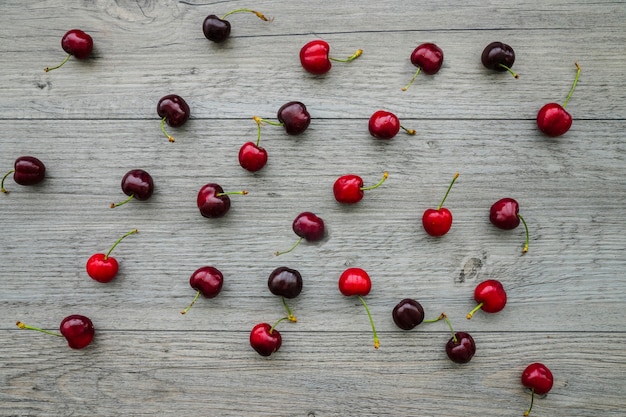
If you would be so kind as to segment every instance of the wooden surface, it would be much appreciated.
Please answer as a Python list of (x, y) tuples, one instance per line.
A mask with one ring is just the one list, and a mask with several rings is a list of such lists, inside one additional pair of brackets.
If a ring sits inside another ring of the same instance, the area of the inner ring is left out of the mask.
[[(6, 172), (19, 155), (35, 155), (47, 164), (47, 178), (39, 186), (21, 187), (8, 178), (9, 195), (1, 195), (0, 302), (0, 414), (4, 416), (167, 415), (206, 416), (521, 416), (531, 397), (519, 382), (522, 369), (532, 361), (544, 362), (554, 373), (555, 385), (547, 397), (535, 400), (535, 416), (623, 416), (626, 408), (626, 355), (625, 351), (626, 271), (626, 144), (626, 3), (622, 1), (341, 1), (174, 2), (166, 1), (10, 1), (3, 1), (0, 17), (0, 91), (1, 171)], [(301, 271), (305, 290), (291, 304), (299, 323), (282, 323), (283, 347), (269, 359), (259, 357), (248, 344), (249, 331), (257, 322), (272, 322), (285, 314), (279, 299), (267, 290), (268, 273), (282, 264)], [(253, 115), (274, 118), (278, 107), (291, 99), (305, 102), (313, 118), (309, 129), (300, 137), (288, 137), (281, 128), (264, 127), (261, 143), (271, 155), (267, 167), (253, 175), (237, 164), (238, 147), (257, 136)], [(431, 318), (445, 310), (456, 330), (470, 331), (478, 346), (472, 362), (459, 366), (448, 360), (443, 347), (451, 334), (443, 323), (425, 324), (407, 333), (392, 322), (391, 309), (404, 297), (418, 298)], [(93, 344), (81, 351), (70, 350), (63, 340), (15, 328), (16, 319), (52, 330), (69, 314), (87, 314), (97, 327)], [(533, 119), (543, 103), (564, 101), (575, 74), (574, 61), (582, 66), (580, 82), (567, 108), (575, 118), (570, 132), (552, 140), (539, 133)], [(324, 77), (305, 74), (298, 61), (299, 47), (315, 37), (329, 41), (333, 56), (343, 57), (362, 47), (364, 55), (350, 64), (336, 64)], [(373, 350), (368, 318), (358, 300), (341, 296), (336, 280), (348, 265), (368, 270), (374, 285), (367, 299), (381, 338), (380, 350)], [(228, 216), (216, 221), (201, 217), (194, 202), (198, 189), (209, 181), (231, 190), (247, 189), (250, 195), (234, 198)], [(523, 230), (499, 231), (488, 222), (489, 205), (505, 196), (517, 199), (531, 232), (530, 251), (522, 257)], [(170, 131), (178, 140), (170, 144), (161, 133), (155, 107), (160, 96), (176, 92), (189, 102), (193, 118), (182, 128)], [(389, 170), (389, 180), (354, 207), (343, 207), (334, 201), (331, 188), (338, 175), (356, 173), (372, 184)], [(101, 285), (85, 275), (84, 262), (133, 227), (140, 231), (122, 242), (113, 253), (122, 266), (117, 279)], [(293, 244), (292, 219), (302, 211), (314, 211), (327, 222), (327, 238), (277, 258), (272, 254)], [(275, 18), (269, 25), (248, 14), (231, 15), (232, 37), (223, 45), (211, 44), (201, 32), (203, 17), (241, 7), (253, 7)], [(226, 276), (222, 293), (213, 300), (200, 299), (185, 317), (179, 313), (195, 295), (187, 280), (196, 267), (216, 265)], [(468, 323), (474, 285), (487, 278), (501, 279), (510, 299), (499, 314), (479, 313)], [(145, 168), (156, 180), (152, 199), (109, 210), (109, 203), (121, 200), (120, 178), (132, 168)], [(433, 41), (445, 51), (444, 67), (433, 77), (420, 75), (408, 92), (399, 91), (415, 71), (408, 57), (418, 43)], [(461, 174), (445, 204), (455, 216), (451, 232), (440, 239), (427, 237), (420, 224), (423, 210), (437, 205), (456, 171)], [(94, 56), (85, 63), (72, 59), (62, 68), (46, 74), (42, 69), (63, 59), (60, 38), (75, 26), (93, 35)], [(380, 108), (396, 112), (403, 124), (419, 131), (415, 137), (400, 134), (390, 142), (376, 141), (367, 132), (367, 118)], [(479, 61), (483, 47), (497, 39), (515, 48), (518, 79), (484, 69)]]

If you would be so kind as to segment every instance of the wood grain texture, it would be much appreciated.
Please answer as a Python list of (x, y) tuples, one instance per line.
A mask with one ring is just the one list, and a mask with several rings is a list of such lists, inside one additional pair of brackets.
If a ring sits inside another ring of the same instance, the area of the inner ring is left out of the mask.
[[(35, 155), (47, 164), (47, 178), (42, 184), (24, 188), (7, 179), (8, 194), (0, 196), (0, 416), (133, 415), (409, 416), (522, 415), (530, 399), (518, 379), (529, 362), (544, 361), (555, 373), (555, 386), (545, 399), (537, 399), (533, 416), (621, 416), (626, 406), (626, 357), (622, 348), (626, 302), (626, 209), (626, 89), (626, 2), (547, 1), (387, 2), (259, 1), (253, 5), (241, 2), (93, 0), (20, 2), (4, 1), (0, 18), (0, 133), (0, 171), (7, 172), (19, 155)], [(301, 271), (305, 290), (291, 303), (299, 323), (282, 323), (283, 348), (269, 359), (260, 358), (248, 345), (249, 330), (260, 321), (273, 322), (285, 313), (280, 301), (266, 290), (268, 273), (282, 264)], [(396, 329), (390, 311), (404, 297), (418, 298), (431, 318), (445, 310), (456, 329), (470, 331), (479, 348), (471, 363), (460, 367), (446, 359), (443, 347), (450, 335), (443, 323), (424, 325), (408, 333)], [(256, 175), (243, 170), (236, 161), (240, 145), (257, 137), (253, 114), (273, 119), (279, 107), (290, 99), (305, 102), (314, 120), (304, 135), (289, 138), (280, 127), (263, 126), (261, 143), (271, 155), (268, 165)], [(65, 315), (77, 313), (91, 317), (98, 331), (92, 347), (73, 352), (61, 340), (15, 328), (16, 320), (54, 330)], [(575, 74), (574, 61), (583, 67), (578, 87), (567, 107), (574, 117), (572, 129), (560, 139), (547, 139), (537, 131), (534, 118), (543, 103), (564, 100)], [(316, 78), (302, 71), (296, 55), (304, 42), (317, 37), (330, 41), (333, 56), (344, 57), (361, 47), (365, 54), (350, 64), (335, 64), (329, 74)], [(361, 266), (372, 275), (373, 289), (367, 300), (380, 334), (381, 349), (373, 350), (368, 320), (358, 300), (342, 297), (336, 281), (346, 266)], [(530, 229), (530, 251), (522, 256), (523, 230), (499, 231), (488, 222), (489, 205), (505, 195), (517, 199)], [(221, 220), (201, 218), (194, 203), (199, 187), (216, 181), (229, 190), (249, 190), (247, 196), (234, 196), (232, 210)], [(83, 265), (91, 254), (105, 251), (118, 236), (135, 227), (140, 231), (122, 242), (114, 253), (122, 268), (116, 280), (104, 286), (88, 278)], [(352, 172), (373, 184), (388, 170), (389, 180), (354, 207), (339, 206), (330, 190), (336, 177)], [(169, 92), (182, 95), (192, 107), (192, 117), (184, 127), (170, 130), (177, 142), (169, 143), (160, 130), (155, 103)], [(502, 280), (510, 300), (499, 314), (480, 313), (467, 322), (474, 286), (487, 277)], [(314, 211), (326, 221), (326, 239), (277, 258), (273, 252), (288, 248), (296, 239), (290, 224), (301, 211)], [(446, 202), (455, 217), (451, 232), (441, 239), (428, 238), (421, 227), (421, 212), (438, 204), (455, 171), (461, 174)], [(399, 91), (415, 71), (408, 58), (416, 44), (435, 41), (446, 53), (442, 70), (433, 77), (421, 76), (407, 92)], [(200, 299), (185, 317), (179, 313), (193, 298), (188, 276), (206, 263), (225, 273), (224, 291), (214, 300)], [(232, 37), (223, 45), (211, 44), (201, 33), (204, 16), (252, 6), (275, 18), (268, 24), (249, 14), (231, 15)], [(60, 36), (77, 26), (95, 37), (94, 57), (82, 63), (71, 59), (63, 68), (46, 74), (42, 69), (63, 59)], [(156, 180), (152, 199), (111, 209), (109, 203), (123, 199), (119, 180), (131, 168), (145, 168)], [(515, 48), (520, 79), (483, 69), (479, 57), (485, 44), (500, 39)], [(367, 131), (367, 118), (380, 107), (395, 112), (417, 135), (400, 134), (388, 143), (374, 140)]]

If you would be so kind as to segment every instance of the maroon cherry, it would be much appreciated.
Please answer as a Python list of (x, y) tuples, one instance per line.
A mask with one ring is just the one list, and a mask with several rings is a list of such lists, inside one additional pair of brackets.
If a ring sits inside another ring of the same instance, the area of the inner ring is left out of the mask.
[(223, 216), (230, 210), (231, 203), (229, 195), (246, 195), (248, 191), (228, 192), (224, 192), (223, 188), (219, 185), (214, 183), (208, 183), (199, 190), (197, 197), (197, 205), (202, 216), (209, 218), (218, 218)]
[(436, 74), (440, 69), (442, 65), (444, 56), (442, 49), (433, 43), (424, 43), (417, 46), (411, 54), (410, 57), (412, 64), (418, 68), (414, 75), (406, 86), (402, 88), (403, 92), (407, 90), (417, 77), (420, 72), (430, 75)]
[(92, 342), (95, 332), (95, 331), (92, 321), (87, 317), (80, 315), (71, 315), (64, 318), (60, 325), (60, 334), (39, 328), (27, 325), (18, 320), (16, 324), (20, 329), (33, 330), (60, 337), (65, 337), (70, 348), (75, 349), (81, 349), (87, 346)]
[(63, 50), (68, 54), (64, 60), (58, 65), (54, 67), (47, 67), (43, 70), (46, 72), (59, 68), (65, 64), (71, 56), (73, 56), (78, 59), (85, 59), (89, 57), (93, 48), (93, 40), (91, 36), (83, 31), (78, 29), (72, 29), (65, 33), (61, 42)]
[(522, 222), (524, 226), (526, 235), (525, 244), (522, 250), (522, 254), (528, 252), (529, 240), (529, 231), (525, 220), (519, 213), (519, 205), (517, 201), (511, 198), (503, 198), (493, 204), (490, 209), (490, 214), (489, 218), (492, 224), (501, 229), (506, 230), (510, 230), (514, 229)]
[(165, 123), (172, 127), (179, 127), (186, 123), (190, 116), (190, 107), (182, 97), (174, 94), (164, 96), (160, 99), (157, 105), (157, 113), (161, 118), (161, 129), (170, 142), (175, 142), (175, 140), (165, 129)]
[(363, 305), (366, 311), (372, 328), (374, 343), (374, 348), (378, 349), (380, 344), (371, 314), (364, 297), (369, 294), (372, 285), (371, 280), (367, 272), (360, 268), (347, 268), (340, 276), (338, 283), (339, 290), (343, 295), (348, 297), (353, 296), (357, 296)]
[(333, 191), (335, 199), (340, 203), (347, 204), (353, 204), (358, 202), (364, 197), (364, 191), (375, 189), (381, 185), (388, 177), (388, 172), (384, 172), (382, 178), (378, 183), (371, 186), (365, 187), (364, 186), (362, 178), (353, 174), (343, 175), (336, 180), (333, 186)]
[(422, 306), (418, 301), (409, 298), (405, 298), (398, 303), (394, 308), (392, 312), (392, 317), (395, 324), (400, 328), (404, 330), (410, 330), (412, 329), (424, 321), (424, 310)]
[(281, 319), (273, 326), (267, 323), (260, 323), (254, 326), (250, 334), (250, 338), (249, 338), (251, 347), (261, 356), (269, 356), (280, 349), (282, 342), (282, 338), (280, 332), (274, 328), (277, 324), (285, 318)]
[(256, 172), (263, 168), (266, 164), (268, 159), (268, 153), (264, 148), (259, 146), (259, 142), (258, 139), (256, 143), (251, 142), (247, 142), (240, 148), (238, 156), (239, 163), (241, 167), (251, 172)]
[(305, 104), (298, 101), (290, 101), (280, 107), (277, 113), (278, 123), (255, 115), (253, 118), (258, 127), (258, 134), (260, 137), (260, 128), (262, 124), (269, 124), (275, 126), (280, 126), (284, 127), (287, 134), (292, 135), (298, 135), (304, 132), (310, 124), (311, 118)]
[(572, 124), (572, 116), (565, 109), (565, 108), (571, 97), (577, 84), (580, 75), (581, 69), (577, 62), (575, 64), (577, 71), (573, 84), (566, 99), (562, 105), (555, 103), (549, 103), (543, 106), (539, 111), (536, 118), (538, 127), (545, 135), (552, 137), (557, 137), (562, 135), (568, 131)]
[(501, 72), (507, 71), (516, 78), (519, 78), (518, 74), (511, 69), (515, 60), (515, 53), (512, 47), (501, 42), (492, 42), (485, 47), (481, 56), (481, 62), (486, 68)]
[(552, 373), (547, 366), (541, 363), (532, 363), (526, 367), (522, 374), (521, 379), (522, 384), (531, 390), (531, 403), (529, 409), (524, 414), (524, 416), (528, 416), (532, 410), (535, 394), (540, 395), (546, 395), (552, 388), (554, 379)]
[(497, 280), (490, 279), (480, 283), (475, 287), (474, 296), (475, 301), (478, 303), (474, 309), (467, 314), (467, 319), (471, 319), (474, 313), (480, 309), (488, 313), (495, 313), (500, 311), (505, 307), (507, 300), (507, 295), (501, 283)]
[(415, 135), (416, 131), (412, 129), (408, 129), (401, 125), (397, 116), (389, 111), (379, 110), (372, 114), (369, 120), (368, 127), (370, 134), (377, 139), (389, 140), (396, 136), (401, 127), (408, 135)]
[(154, 186), (153, 179), (149, 173), (141, 169), (134, 169), (127, 172), (122, 179), (121, 186), (123, 193), (129, 196), (126, 200), (118, 203), (112, 203), (109, 207), (114, 208), (120, 206), (134, 199), (142, 201), (149, 199), (152, 195), (154, 190)]
[(7, 194), (8, 192), (4, 187), (4, 181), (12, 172), (14, 181), (18, 184), (26, 186), (36, 184), (44, 180), (46, 170), (44, 164), (37, 158), (30, 156), (21, 156), (16, 159), (14, 163), (14, 168), (6, 173), (0, 182), (0, 188), (1, 192)]
[(206, 298), (215, 298), (220, 292), (223, 285), (223, 274), (217, 268), (210, 266), (204, 266), (197, 269), (191, 276), (189, 282), (191, 287), (196, 290), (196, 294), (191, 303), (185, 309), (181, 311), (181, 314), (186, 314), (194, 304), (200, 295), (202, 295)]
[(297, 270), (282, 266), (275, 269), (270, 275), (268, 279), (268, 287), (271, 293), (281, 297), (284, 306), (288, 314), (288, 319), (293, 322), (297, 322), (296, 316), (294, 316), (285, 299), (292, 299), (296, 297), (302, 292), (303, 282), (301, 274)]
[(299, 238), (291, 248), (282, 252), (278, 251), (274, 253), (277, 256), (291, 252), (300, 244), (303, 239), (312, 242), (319, 241), (324, 237), (325, 231), (324, 221), (312, 212), (301, 212), (294, 220), (292, 224), (292, 228), (294, 232)]
[(454, 176), (440, 204), (437, 209), (428, 208), (423, 214), (422, 219), (422, 224), (426, 232), (431, 236), (437, 237), (445, 235), (450, 230), (452, 223), (452, 213), (446, 208), (443, 205), (454, 183), (460, 174), (457, 172)]
[(229, 37), (231, 30), (231, 26), (229, 21), (225, 20), (225, 18), (234, 13), (246, 12), (253, 13), (262, 20), (268, 22), (272, 20), (267, 18), (260, 12), (249, 9), (242, 8), (240, 9), (232, 10), (220, 18), (213, 14), (207, 16), (203, 22), (203, 32), (206, 38), (214, 42), (219, 43), (223, 42)]
[(110, 255), (114, 248), (125, 238), (130, 235), (138, 233), (138, 229), (134, 229), (117, 239), (107, 253), (98, 253), (91, 256), (86, 263), (86, 271), (91, 278), (102, 283), (107, 283), (114, 279), (117, 274), (119, 267), (117, 260)]
[(346, 59), (340, 59), (329, 57), (330, 47), (328, 43), (322, 40), (312, 40), (303, 46), (300, 51), (300, 61), (303, 68), (310, 73), (317, 75), (321, 75), (326, 73), (331, 69), (332, 65), (331, 61), (340, 62), (349, 62), (361, 56), (363, 51), (359, 49), (352, 55)]
[(465, 332), (456, 332), (448, 341), (446, 345), (446, 351), (447, 355), (453, 362), (461, 364), (469, 362), (475, 354), (476, 350), (475, 342), (470, 334)]

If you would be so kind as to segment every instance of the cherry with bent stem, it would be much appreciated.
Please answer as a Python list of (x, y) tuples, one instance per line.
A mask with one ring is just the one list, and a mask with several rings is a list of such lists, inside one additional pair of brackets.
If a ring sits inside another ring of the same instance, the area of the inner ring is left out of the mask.
[(417, 70), (406, 86), (401, 89), (402, 91), (406, 91), (413, 83), (421, 71), (429, 75), (436, 74), (440, 69), (442, 65), (444, 57), (442, 49), (433, 43), (423, 43), (415, 48), (410, 57), (412, 64), (418, 68)]
[(528, 416), (533, 408), (535, 394), (540, 395), (547, 394), (552, 388), (554, 379), (552, 373), (546, 365), (536, 362), (538, 363), (533, 363), (527, 366), (523, 372), (521, 377), (521, 381), (524, 386), (531, 389), (531, 403), (529, 409), (525, 411), (524, 416)]
[(269, 356), (279, 350), (282, 344), (282, 337), (279, 331), (274, 328), (281, 322), (288, 319), (288, 317), (282, 317), (272, 325), (268, 323), (260, 323), (254, 326), (250, 333), (249, 341), (252, 348), (261, 356)]
[(361, 177), (353, 174), (343, 175), (336, 180), (333, 186), (333, 193), (337, 202), (345, 204), (353, 204), (359, 202), (364, 196), (364, 191), (374, 190), (383, 184), (389, 176), (388, 172), (385, 171), (380, 181), (373, 185), (365, 187)]
[(400, 129), (402, 129), (409, 135), (415, 135), (416, 131), (413, 129), (409, 129), (401, 125), (400, 121), (396, 115), (388, 111), (382, 110), (378, 110), (371, 115), (368, 124), (368, 130), (373, 137), (384, 140), (389, 140), (396, 136)]
[(497, 280), (491, 279), (482, 282), (477, 285), (474, 292), (474, 299), (478, 304), (467, 314), (466, 319), (471, 319), (476, 312), (481, 309), (488, 313), (495, 313), (500, 311), (505, 307), (507, 300), (507, 295), (502, 284)]
[(229, 192), (225, 192), (221, 186), (215, 183), (207, 183), (199, 191), (197, 197), (197, 206), (202, 216), (209, 218), (218, 218), (224, 216), (229, 210), (231, 206), (231, 201), (229, 195), (245, 195), (249, 194), (246, 190)]
[(186, 314), (195, 303), (201, 294), (206, 298), (214, 298), (219, 294), (222, 288), (224, 278), (222, 273), (217, 268), (210, 266), (205, 266), (197, 269), (191, 276), (189, 282), (191, 287), (197, 291), (192, 301), (188, 306), (188, 307), (181, 311), (181, 314)]
[(323, 219), (311, 212), (301, 212), (294, 220), (292, 224), (292, 229), (299, 238), (290, 249), (283, 251), (278, 251), (274, 253), (277, 256), (292, 252), (304, 239), (310, 242), (320, 241), (324, 237), (325, 231), (325, 227)]
[(513, 48), (510, 46), (501, 42), (495, 42), (490, 43), (486, 46), (481, 55), (481, 63), (487, 68), (500, 72), (507, 71), (515, 78), (519, 78), (519, 75), (511, 69), (515, 60), (515, 54)]
[(230, 22), (224, 19), (232, 14), (245, 12), (254, 14), (255, 15), (262, 20), (270, 23), (274, 18), (267, 18), (263, 13), (253, 10), (245, 8), (241, 8), (230, 11), (220, 18), (213, 14), (206, 17), (203, 23), (203, 32), (206, 38), (214, 42), (219, 43), (224, 42), (229, 37), (231, 30)]
[(6, 178), (13, 173), (13, 178), (16, 183), (25, 186), (37, 184), (44, 180), (46, 168), (44, 164), (37, 158), (30, 156), (21, 156), (16, 159), (14, 163), (14, 168), (5, 174), (0, 182), (0, 191), (5, 194), (9, 192), (5, 189), (4, 184)]
[(44, 72), (48, 72), (57, 69), (64, 65), (68, 61), (72, 55), (79, 59), (85, 59), (89, 57), (93, 48), (93, 40), (91, 36), (83, 31), (78, 29), (72, 29), (65, 33), (61, 41), (62, 48), (67, 54), (66, 58), (57, 66), (44, 68)]
[(59, 337), (65, 337), (70, 348), (75, 349), (82, 349), (90, 344), (94, 336), (95, 331), (92, 321), (87, 317), (80, 315), (71, 315), (64, 318), (60, 325), (60, 334), (40, 328), (24, 324), (23, 322), (17, 320), (16, 325), (21, 329), (32, 330)]
[(490, 209), (490, 222), (495, 226), (503, 230), (510, 230), (515, 229), (519, 225), (521, 221), (525, 229), (525, 243), (522, 250), (522, 255), (528, 251), (529, 243), (529, 232), (527, 224), (524, 218), (519, 213), (519, 204), (515, 199), (506, 197), (499, 200), (492, 205)]
[(86, 263), (86, 271), (91, 278), (99, 282), (104, 283), (110, 282), (117, 274), (119, 266), (117, 260), (110, 256), (111, 253), (120, 242), (125, 238), (130, 235), (138, 233), (138, 229), (133, 229), (125, 234), (115, 241), (106, 254), (98, 253), (91, 256)]
[(364, 297), (368, 295), (371, 289), (371, 280), (366, 271), (360, 268), (347, 268), (340, 276), (338, 283), (339, 291), (345, 296), (357, 296), (364, 307), (368, 316), (373, 335), (374, 348), (378, 349), (380, 345), (379, 339), (377, 334), (372, 316)]
[(565, 108), (571, 98), (580, 76), (581, 69), (578, 63), (576, 61), (575, 64), (577, 71), (574, 81), (563, 105), (559, 105), (558, 103), (549, 103), (544, 105), (539, 111), (536, 119), (538, 128), (546, 135), (552, 137), (557, 137), (566, 133), (570, 128), (572, 124), (572, 115), (566, 111)]
[(299, 271), (283, 266), (275, 269), (270, 275), (268, 279), (268, 287), (271, 293), (280, 297), (288, 315), (288, 319), (293, 322), (297, 322), (297, 318), (293, 314), (286, 301), (286, 299), (292, 299), (297, 297), (301, 293), (303, 285), (302, 277)]
[(330, 46), (326, 41), (320, 40), (312, 40), (303, 46), (300, 51), (300, 59), (302, 67), (307, 71), (315, 75), (321, 75), (326, 73), (331, 69), (332, 65), (331, 61), (336, 62), (350, 62), (362, 55), (363, 50), (359, 49), (349, 57), (345, 59), (340, 59), (329, 57)]
[(458, 171), (454, 176), (440, 204), (437, 209), (428, 208), (423, 214), (422, 221), (423, 229), (431, 236), (437, 237), (445, 235), (450, 230), (452, 223), (452, 214), (448, 209), (443, 207), (449, 193), (453, 185), (459, 176)]
[(127, 172), (122, 179), (121, 184), (122, 191), (129, 196), (127, 199), (118, 203), (111, 203), (110, 208), (114, 208), (125, 204), (133, 199), (136, 199), (142, 201), (149, 199), (152, 195), (154, 190), (154, 184), (152, 176), (144, 170), (140, 169), (134, 169)]

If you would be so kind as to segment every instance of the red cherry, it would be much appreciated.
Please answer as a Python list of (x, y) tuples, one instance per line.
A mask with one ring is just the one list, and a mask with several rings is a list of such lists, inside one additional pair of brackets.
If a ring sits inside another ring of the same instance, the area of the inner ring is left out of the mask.
[(279, 350), (283, 341), (280, 332), (268, 323), (260, 323), (255, 325), (251, 331), (249, 340), (251, 346), (260, 356), (269, 356)]
[(522, 374), (521, 379), (522, 384), (531, 390), (531, 403), (529, 408), (523, 415), (528, 416), (532, 410), (535, 394), (542, 395), (547, 394), (552, 388), (554, 379), (552, 373), (547, 366), (541, 363), (532, 363), (526, 367)]
[(215, 298), (220, 292), (223, 285), (223, 274), (217, 268), (210, 266), (205, 266), (197, 269), (191, 276), (189, 282), (191, 287), (196, 290), (196, 294), (192, 301), (187, 308), (181, 311), (181, 314), (186, 314), (194, 304), (201, 294), (206, 298)]
[(416, 131), (412, 129), (407, 129), (401, 125), (397, 116), (389, 111), (379, 110), (372, 114), (369, 120), (368, 127), (370, 134), (377, 139), (389, 140), (396, 136), (401, 127), (408, 135), (415, 135)]
[(431, 236), (437, 237), (445, 235), (450, 230), (452, 223), (452, 213), (446, 208), (442, 207), (452, 187), (460, 173), (456, 173), (451, 182), (443, 199), (437, 209), (428, 208), (423, 214), (422, 219), (422, 224), (426, 232)]
[(324, 237), (325, 229), (324, 221), (312, 212), (301, 212), (294, 220), (292, 224), (292, 229), (299, 238), (291, 248), (282, 252), (278, 251), (274, 253), (277, 256), (291, 252), (300, 244), (303, 239), (312, 242), (319, 241)]
[(363, 297), (369, 294), (372, 285), (371, 280), (366, 271), (360, 268), (347, 268), (340, 276), (338, 283), (338, 287), (341, 293), (345, 296), (357, 296), (363, 305), (367, 313), (372, 329), (374, 341), (374, 348), (378, 349), (380, 344), (371, 314), (367, 305)]
[(414, 81), (420, 72), (421, 71), (428, 75), (432, 75), (438, 72), (442, 65), (444, 56), (442, 49), (433, 43), (423, 43), (415, 48), (410, 57), (412, 64), (418, 68), (414, 75), (406, 86), (401, 89), (405, 92)]
[(62, 48), (68, 55), (60, 64), (54, 67), (47, 67), (43, 70), (46, 72), (59, 68), (67, 62), (72, 55), (78, 59), (85, 59), (89, 57), (93, 48), (93, 40), (91, 36), (83, 31), (78, 29), (72, 29), (65, 33), (61, 40)]
[(529, 231), (525, 220), (519, 213), (519, 205), (517, 201), (511, 198), (503, 198), (493, 204), (490, 209), (490, 222), (497, 227), (504, 230), (510, 230), (514, 229), (522, 222), (524, 226), (526, 235), (525, 244), (522, 250), (522, 254), (528, 252), (529, 240)]
[(126, 200), (118, 203), (112, 203), (109, 207), (114, 208), (120, 206), (134, 199), (141, 201), (144, 201), (148, 199), (152, 196), (154, 189), (154, 184), (152, 176), (144, 170), (140, 169), (134, 169), (127, 172), (122, 179), (121, 186), (123, 193), (129, 196)]
[(115, 258), (109, 256), (113, 249), (126, 237), (139, 231), (134, 229), (119, 238), (111, 247), (107, 253), (108, 254), (99, 253), (92, 255), (87, 261), (86, 266), (87, 274), (93, 279), (102, 283), (107, 283), (114, 279), (118, 271), (118, 263)]
[(92, 321), (87, 317), (80, 315), (71, 315), (64, 318), (60, 325), (60, 334), (25, 324), (17, 320), (16, 325), (21, 329), (32, 330), (60, 337), (65, 337), (69, 347), (73, 349), (81, 349), (89, 345), (93, 339), (95, 332)]
[(247, 191), (246, 190), (234, 192), (224, 192), (223, 188), (219, 185), (214, 183), (207, 183), (199, 191), (197, 197), (197, 206), (202, 216), (209, 218), (218, 218), (223, 216), (230, 210), (231, 203), (229, 195), (246, 195)]
[(577, 62), (576, 64), (577, 72), (573, 84), (563, 105), (559, 105), (558, 103), (549, 103), (543, 106), (539, 111), (536, 118), (538, 128), (545, 134), (551, 137), (557, 137), (562, 135), (568, 131), (572, 124), (572, 117), (565, 109), (565, 108), (573, 93), (579, 78), (581, 69)]
[(475, 287), (474, 296), (475, 301), (478, 303), (476, 307), (467, 314), (467, 319), (471, 319), (474, 313), (480, 309), (488, 313), (495, 313), (500, 311), (505, 307), (507, 300), (507, 295), (500, 281), (491, 279), (480, 283)]
[(330, 57), (329, 56), (330, 47), (328, 43), (322, 40), (313, 40), (303, 46), (300, 51), (300, 61), (303, 68), (307, 71), (315, 75), (321, 75), (326, 73), (331, 69), (332, 65), (331, 61), (340, 62), (349, 62), (359, 57), (363, 52), (360, 48), (351, 56), (343, 60)]
[(238, 156), (239, 163), (241, 167), (251, 172), (256, 172), (263, 168), (266, 164), (268, 159), (268, 152), (263, 148), (252, 142), (246, 142), (240, 149)]
[(16, 183), (24, 186), (33, 185), (43, 181), (46, 169), (44, 164), (37, 158), (30, 156), (21, 156), (16, 159), (14, 163), (14, 168), (5, 174), (0, 182), (0, 188), (1, 192), (7, 194), (8, 192), (4, 187), (4, 180), (13, 172), (13, 178)]
[(384, 171), (382, 179), (378, 183), (368, 187), (364, 187), (362, 178), (356, 175), (350, 174), (339, 177), (335, 182), (333, 186), (333, 191), (335, 199), (340, 203), (347, 204), (353, 204), (358, 202), (364, 197), (364, 191), (375, 189), (381, 185), (388, 177), (388, 173)]

